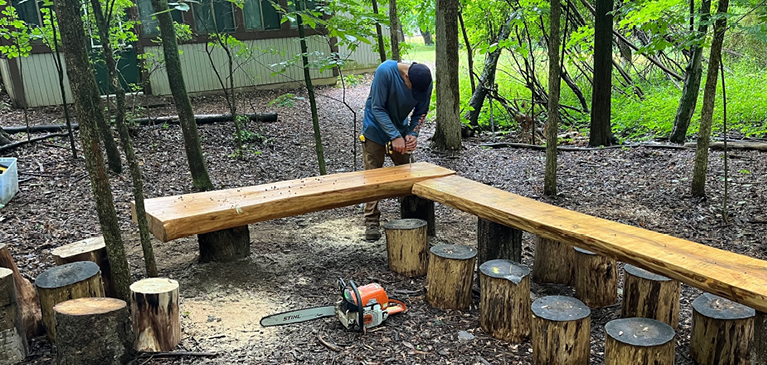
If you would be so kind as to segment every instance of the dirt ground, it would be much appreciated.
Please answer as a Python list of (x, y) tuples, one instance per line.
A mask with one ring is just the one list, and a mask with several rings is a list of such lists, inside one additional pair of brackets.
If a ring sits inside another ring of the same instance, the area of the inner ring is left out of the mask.
[[(178, 350), (216, 353), (212, 356), (137, 359), (138, 364), (530, 364), (532, 348), (529, 341), (515, 345), (491, 338), (479, 328), (477, 295), (469, 312), (431, 309), (424, 301), (425, 278), (410, 279), (388, 271), (384, 238), (374, 243), (364, 241), (361, 206), (353, 206), (250, 225), (251, 257), (234, 263), (197, 264), (198, 249), (195, 237), (153, 243), (161, 275), (180, 281), (183, 338)], [(562, 152), (559, 156), (558, 197), (543, 197), (544, 152), (524, 149), (489, 149), (479, 146), (490, 137), (470, 138), (461, 152), (447, 155), (428, 149), (428, 140), (433, 131), (433, 121), (423, 128), (415, 158), (456, 170), (459, 175), (531, 198), (592, 215), (664, 233), (766, 260), (763, 238), (767, 233), (765, 155), (754, 151), (730, 152), (729, 224), (722, 220), (723, 161), (721, 152), (711, 152), (706, 199), (693, 199), (689, 193), (694, 152), (640, 147), (583, 152)], [(63, 139), (24, 146), (4, 155), (19, 158), (20, 193), (0, 212), (0, 239), (9, 245), (23, 275), (31, 280), (54, 264), (50, 252), (53, 248), (100, 234), (82, 157), (73, 161)], [(246, 127), (260, 137), (250, 144), (244, 160), (234, 160), (231, 122), (199, 127), (210, 173), (218, 188), (245, 186), (317, 175), (316, 161), (308, 100), (295, 100), (293, 106), (268, 106), (269, 101), (286, 92), (305, 97), (301, 90), (249, 92), (241, 96), (240, 109), (245, 112), (279, 112), (278, 123), (249, 123)], [(280, 327), (262, 328), (258, 321), (266, 315), (287, 310), (333, 303), (338, 295), (335, 280), (340, 277), (361, 283), (378, 282), (394, 297), (404, 300), (411, 310), (387, 319), (384, 325), (364, 335), (344, 330), (333, 318)], [(180, 130), (175, 124), (135, 128), (134, 139), (144, 174), (146, 196), (157, 197), (191, 192)], [(352, 171), (362, 111), (369, 87), (369, 80), (346, 93), (358, 118), (355, 132), (350, 112), (332, 98), (318, 98), (326, 160), (329, 173)], [(136, 226), (130, 221), (130, 174), (111, 175), (112, 186), (134, 280), (145, 277)], [(476, 217), (437, 204), (437, 237), (430, 242), (476, 245)], [(676, 364), (693, 364), (689, 357), (691, 303), (701, 292), (683, 284), (680, 327), (676, 337)], [(620, 301), (612, 306), (592, 311), (591, 364), (604, 364), (604, 324), (620, 316)], [(35, 339), (26, 364), (51, 364), (56, 350), (43, 338)], [(223, 100), (218, 96), (194, 97), (195, 113), (226, 112)], [(43, 108), (30, 112), (34, 124), (61, 123), (60, 108)], [(573, 295), (572, 288), (560, 285), (532, 286), (533, 298), (553, 294)], [(23, 125), (20, 110), (0, 110), (0, 126)], [(384, 221), (398, 218), (398, 202), (392, 198), (381, 203)], [(523, 264), (533, 267), (534, 237), (524, 234)], [(164, 105), (145, 109), (153, 116), (175, 115), (170, 100), (154, 99)], [(340, 100), (341, 89), (325, 87), (318, 93)], [(322, 340), (341, 348), (338, 352), (322, 344)]]

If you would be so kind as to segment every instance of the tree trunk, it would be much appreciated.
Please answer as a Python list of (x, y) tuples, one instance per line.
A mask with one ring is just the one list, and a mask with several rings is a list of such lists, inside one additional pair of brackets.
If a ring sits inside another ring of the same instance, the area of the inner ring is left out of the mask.
[(754, 324), (755, 310), (746, 306), (709, 293), (705, 293), (692, 301), (693, 313), (690, 343), (690, 356), (697, 364), (706, 365), (745, 365), (751, 363), (751, 342), (754, 332)]
[[(380, 23), (376, 21), (376, 30), (378, 46), (378, 50), (380, 58), (381, 63), (385, 62), (387, 58), (385, 48), (383, 37), (382, 28)], [(373, 11), (377, 16), (379, 13), (378, 5), (376, 0), (371, 0), (372, 2)]]
[(482, 218), (478, 218), (477, 223), (477, 232), (478, 262), (480, 265), (487, 261), (497, 259), (503, 259), (521, 263), (522, 241), (522, 231), (517, 229), (493, 222)]
[(180, 122), (184, 139), (185, 149), (194, 187), (203, 191), (211, 190), (214, 188), (207, 171), (192, 108), (183, 77), (174, 25), (168, 7), (168, 0), (151, 0), (159, 24), (166, 70), (170, 87)]
[[(320, 128), (314, 91), (309, 69), (308, 50), (305, 33), (301, 16), (300, 15), (296, 17), (298, 30), (300, 39), (300, 45), (301, 49), (304, 74), (304, 78), (310, 103), (315, 141), (315, 147), (318, 163), (320, 175), (326, 175), (326, 170), (323, 147), (322, 145)], [(396, 36), (391, 38), (393, 39), (397, 37)]]
[(420, 277), (426, 275), (428, 262), (428, 251), (429, 247), (427, 237), (427, 222), (420, 219), (401, 219), (388, 222), (382, 226), (385, 230), (389, 270), (402, 275), (410, 277)]
[(60, 92), (62, 100), (62, 105), (68, 133), (69, 133), (70, 148), (73, 155), (73, 159), (77, 159), (77, 152), (75, 144), (68, 104), (66, 99), (66, 95), (64, 81), (64, 76), (63, 63), (61, 57), (61, 53), (58, 46), (58, 38), (57, 25), (53, 21), (53, 17), (49, 17), (53, 38), (53, 45), (51, 48), (56, 66)]
[(131, 314), (133, 331), (136, 335), (135, 346), (136, 351), (171, 351), (180, 343), (181, 339), (179, 304), (179, 285), (177, 281), (165, 278), (152, 278), (139, 281), (131, 285)]
[[(703, 39), (699, 44), (694, 47), (687, 67), (682, 94), (677, 111), (672, 132), (669, 141), (680, 144), (684, 143), (688, 128), (696, 107), (702, 75), (702, 67)], [(711, 0), (702, 0), (700, 11), (702, 15), (698, 30), (699, 36), (705, 36), (708, 28), (708, 22), (711, 5)]]
[(471, 291), (477, 251), (469, 246), (444, 244), (432, 247), (429, 251), (429, 259), (427, 271), (427, 293), (425, 297), (427, 303), (433, 307), (443, 309), (449, 309), (468, 310), (472, 302)]
[(60, 26), (62, 42), (65, 50), (66, 63), (75, 102), (75, 110), (79, 119), (81, 143), (84, 153), (102, 233), (104, 237), (118, 297), (126, 301), (129, 297), (130, 273), (118, 222), (113, 198), (107, 174), (104, 168), (98, 141), (96, 137), (97, 121), (104, 120), (100, 97), (93, 70), (85, 48), (86, 40), (80, 12), (80, 2), (76, 0), (55, 0), (55, 4)]
[(717, 20), (714, 26), (715, 32), (711, 48), (701, 115), (699, 137), (698, 136), (692, 183), (692, 196), (705, 196), (705, 180), (707, 171), (709, 142), (712, 126), (713, 111), (716, 96), (717, 80), (722, 49), (727, 21), (724, 15), (728, 12), (729, 0), (719, 0), (717, 13), (723, 17)]
[(556, 196), (557, 192), (557, 153), (559, 116), (560, 78), (560, 64), (559, 60), (560, 32), (561, 4), (560, 0), (551, 0), (550, 23), (550, 30), (548, 46), (549, 64), (549, 89), (548, 108), (546, 130), (546, 164), (544, 186), (544, 194), (551, 196)]
[(462, 8), (459, 4), (458, 20), (459, 20), (460, 27), (467, 53), (468, 71), (468, 76), (470, 81), (472, 94), (476, 91), (476, 88), (474, 76), (474, 70), (473, 53), (471, 45), (469, 41), (468, 36), (464, 22), (462, 14)]
[(125, 94), (118, 77), (117, 64), (112, 51), (109, 36), (109, 31), (111, 19), (106, 19), (102, 10), (100, 0), (90, 0), (97, 26), (107, 69), (114, 90), (117, 108), (115, 116), (115, 120), (131, 174), (135, 204), (141, 242), (147, 275), (153, 277), (158, 275), (144, 205), (143, 182), (139, 165), (136, 157), (128, 128), (125, 122), (126, 109), (125, 102)]
[(605, 365), (622, 365), (631, 364), (674, 365), (675, 351), (675, 331), (665, 323), (650, 319), (636, 317), (612, 320), (605, 325), (605, 349), (604, 353)]
[(530, 285), (530, 270), (526, 267), (508, 260), (497, 259), (488, 261), (479, 266), (479, 271), (481, 292), (479, 308), (480, 312), (480, 324), (483, 331), (493, 337), (512, 343), (520, 343), (530, 335), (531, 312)]
[(597, 0), (595, 13), (594, 67), (594, 84), (592, 98), (590, 133), (589, 145), (593, 147), (600, 146), (609, 146), (616, 142), (611, 130), (611, 97), (612, 85), (611, 81), (612, 65), (612, 56), (613, 0)]
[(114, 365), (129, 364), (134, 358), (135, 353), (133, 346), (134, 335), (131, 330), (130, 318), (126, 302), (112, 298), (80, 298), (60, 303), (54, 307), (58, 334), (56, 361), (56, 365), (87, 365), (91, 364)]
[(437, 0), (436, 7), (436, 31), (438, 41), (436, 45), (436, 67), (437, 123), (435, 133), (432, 139), (432, 144), (435, 149), (447, 151), (458, 151), (461, 147), (461, 122), (459, 114), (459, 103), (460, 99), (458, 69), (459, 62), (458, 53), (458, 24), (457, 20), (458, 6), (458, 0)]
[(80, 261), (54, 267), (38, 275), (35, 281), (40, 301), (42, 316), (48, 338), (55, 343), (56, 337), (56, 326), (53, 308), (58, 304), (72, 299), (92, 297), (104, 297), (105, 294), (99, 267), (96, 263), (89, 261)]
[(0, 322), (0, 363), (5, 364), (15, 364), (24, 360), (28, 353), (28, 343), (24, 324), (22, 318), (23, 303), (17, 299), (17, 291), (15, 285), (14, 272), (6, 268), (0, 268), (0, 318), (3, 318)]
[[(497, 64), (503, 47), (498, 46), (492, 51), (487, 53), (482, 74), (479, 81), (479, 87), (474, 90), (469, 102), (470, 110), (466, 112), (464, 118), (468, 120), (471, 128), (479, 128), (478, 119), (488, 92), (494, 88)], [(510, 22), (515, 18), (511, 14), (508, 19), (501, 29), (497, 37), (493, 43), (497, 44), (507, 39), (510, 34)]]
[(432, 35), (429, 31), (422, 29), (420, 29), (420, 32), (426, 46), (432, 46), (434, 45), (434, 41), (433, 40)]
[(397, 5), (396, 0), (389, 0), (389, 8), (390, 30), (390, 35), (392, 58), (394, 60), (399, 61), (401, 60), (399, 48), (399, 31), (400, 27), (398, 15), (397, 10)]
[(17, 303), (21, 309), (22, 320), (24, 324), (26, 334), (26, 338), (31, 339), (39, 335), (44, 333), (42, 318), (39, 302), (38, 295), (32, 283), (21, 275), (7, 245), (0, 242), (0, 268), (6, 268), (11, 270), (13, 274), (15, 285)]
[(590, 309), (577, 299), (565, 296), (548, 296), (537, 299), (532, 305), (532, 319), (531, 323), (533, 358), (533, 365), (585, 365), (589, 364), (590, 346), (590, 330), (591, 324)]

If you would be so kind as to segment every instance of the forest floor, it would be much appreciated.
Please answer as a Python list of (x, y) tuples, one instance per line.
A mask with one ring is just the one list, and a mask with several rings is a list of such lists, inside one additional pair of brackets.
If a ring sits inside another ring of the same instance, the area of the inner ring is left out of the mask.
[[(527, 364), (531, 363), (531, 343), (512, 344), (491, 338), (480, 329), (476, 295), (470, 311), (434, 310), (424, 302), (425, 278), (410, 279), (388, 271), (385, 241), (365, 242), (361, 206), (352, 206), (250, 225), (252, 244), (250, 257), (232, 264), (199, 264), (195, 237), (163, 243), (153, 240), (160, 275), (178, 280), (181, 286), (182, 340), (179, 350), (217, 353), (216, 357), (141, 358), (139, 364)], [(767, 155), (753, 151), (730, 152), (729, 225), (723, 221), (723, 153), (711, 152), (706, 199), (692, 198), (689, 193), (694, 151), (638, 147), (559, 153), (558, 197), (543, 196), (545, 152), (527, 149), (491, 149), (480, 147), (489, 137), (467, 139), (463, 150), (454, 154), (438, 154), (427, 147), (434, 128), (433, 121), (423, 128), (415, 158), (455, 170), (459, 175), (543, 202), (767, 260), (764, 238), (767, 234)], [(72, 160), (65, 138), (21, 147), (6, 155), (17, 157), (21, 192), (0, 212), (0, 241), (9, 245), (22, 274), (30, 280), (54, 264), (50, 252), (56, 247), (100, 234), (83, 159)], [(272, 123), (250, 122), (246, 128), (262, 138), (251, 144), (243, 160), (233, 159), (232, 122), (199, 127), (211, 177), (218, 188), (230, 188), (312, 176), (318, 174), (308, 100), (294, 100), (294, 106), (268, 106), (269, 102), (285, 92), (306, 96), (301, 90), (250, 92), (240, 95), (240, 112), (279, 112), (279, 121)], [(380, 282), (391, 296), (404, 300), (411, 310), (388, 319), (382, 326), (364, 335), (344, 330), (333, 317), (282, 327), (261, 328), (258, 322), (262, 316), (282, 311), (333, 303), (338, 295), (335, 280), (340, 277), (361, 283)], [(136, 127), (134, 141), (144, 174), (146, 196), (151, 198), (192, 192), (179, 126), (175, 125)], [(334, 99), (318, 97), (320, 121), (329, 173), (352, 171), (356, 148), (358, 164), (360, 148), (357, 138), (370, 78), (346, 94), (358, 117), (355, 133), (350, 112)], [(137, 227), (130, 220), (131, 185), (128, 172), (110, 177), (134, 281), (145, 277)], [(437, 236), (433, 241), (476, 246), (476, 217), (437, 204)], [(680, 325), (676, 339), (676, 364), (692, 364), (689, 354), (691, 303), (701, 292), (683, 284)], [(592, 311), (591, 364), (604, 364), (604, 324), (620, 316), (620, 301), (612, 306)], [(51, 364), (56, 351), (45, 339), (35, 339), (26, 364)], [(227, 112), (221, 96), (203, 96), (192, 99), (197, 114)], [(32, 124), (62, 123), (61, 108), (41, 108), (30, 112)], [(533, 285), (532, 295), (573, 294), (572, 288), (559, 285)], [(0, 110), (0, 126), (22, 125), (24, 120), (19, 110)], [(533, 236), (524, 234), (523, 264), (532, 267), (535, 251)], [(155, 99), (164, 105), (146, 109), (152, 116), (175, 115), (171, 99)], [(397, 201), (393, 199), (382, 201), (383, 220), (398, 219)], [(341, 99), (342, 89), (325, 86), (317, 93)], [(320, 338), (341, 348), (338, 353), (321, 344)], [(510, 134), (505, 140), (519, 141), (520, 137)]]

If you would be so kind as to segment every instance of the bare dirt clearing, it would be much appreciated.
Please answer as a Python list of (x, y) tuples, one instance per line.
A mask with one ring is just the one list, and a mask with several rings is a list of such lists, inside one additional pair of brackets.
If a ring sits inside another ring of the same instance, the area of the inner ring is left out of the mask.
[[(470, 312), (435, 310), (423, 301), (425, 279), (409, 279), (387, 271), (385, 239), (372, 243), (364, 241), (360, 206), (353, 206), (250, 225), (253, 251), (248, 259), (228, 264), (197, 264), (198, 245), (194, 237), (154, 244), (161, 275), (179, 280), (181, 286), (182, 350), (218, 353), (217, 357), (140, 359), (139, 364), (403, 364), (529, 364), (531, 343), (514, 345), (490, 338), (479, 329), (477, 297)], [(528, 197), (603, 218), (637, 226), (763, 259), (767, 258), (763, 245), (767, 232), (765, 154), (752, 151), (730, 152), (730, 225), (724, 224), (721, 217), (723, 177), (722, 152), (711, 153), (707, 201), (688, 197), (694, 152), (638, 148), (559, 153), (559, 196), (553, 200), (542, 196), (545, 153), (521, 149), (488, 149), (479, 147), (482, 139), (467, 139), (464, 150), (454, 155), (435, 154), (426, 147), (434, 125), (429, 123), (422, 131), (416, 158), (456, 170), (460, 175)], [(18, 148), (10, 154), (19, 159), (21, 191), (0, 213), (0, 236), (9, 245), (22, 273), (31, 280), (53, 264), (50, 249), (100, 234), (83, 160), (72, 161), (64, 139)], [(251, 122), (246, 127), (262, 137), (251, 143), (243, 161), (234, 160), (231, 122), (199, 127), (210, 173), (218, 189), (314, 176), (317, 172), (308, 101), (295, 99), (293, 107), (269, 107), (267, 103), (286, 91), (244, 93), (239, 110), (250, 112), (279, 112), (280, 121), (268, 124)], [(333, 318), (264, 330), (258, 323), (261, 317), (278, 311), (333, 303), (337, 295), (335, 281), (338, 276), (361, 283), (379, 281), (391, 295), (407, 302), (410, 312), (390, 318), (381, 327), (363, 336), (346, 331)], [(157, 125), (135, 129), (136, 152), (142, 164), (148, 198), (187, 193), (192, 191), (178, 125)], [(353, 149), (362, 121), (353, 132), (351, 113), (335, 100), (318, 98), (328, 172), (353, 171)], [(127, 173), (112, 177), (112, 185), (135, 281), (143, 277), (143, 264), (135, 226), (130, 220), (130, 179)], [(437, 242), (476, 245), (476, 217), (437, 205)], [(681, 322), (677, 337), (677, 364), (691, 364), (689, 349), (691, 302), (700, 292), (683, 285)], [(620, 315), (620, 305), (592, 311), (592, 364), (603, 364), (604, 323)], [(45, 340), (36, 340), (27, 364), (50, 364), (55, 350)], [(222, 97), (208, 96), (193, 99), (196, 114), (226, 112)], [(369, 82), (348, 91), (346, 95), (360, 116), (369, 87)], [(33, 111), (35, 124), (50, 124), (60, 119), (57, 107)], [(573, 292), (570, 287), (533, 285), (533, 296)], [(19, 110), (0, 112), (0, 125), (22, 125)], [(532, 236), (524, 235), (523, 264), (532, 266), (534, 251)], [(396, 219), (399, 211), (395, 199), (382, 203), (383, 218)], [(176, 114), (171, 105), (147, 110), (155, 116)], [(341, 89), (323, 88), (318, 92), (340, 99)], [(338, 353), (321, 344), (318, 337), (343, 349)], [(474, 338), (459, 340), (458, 331), (466, 331)]]

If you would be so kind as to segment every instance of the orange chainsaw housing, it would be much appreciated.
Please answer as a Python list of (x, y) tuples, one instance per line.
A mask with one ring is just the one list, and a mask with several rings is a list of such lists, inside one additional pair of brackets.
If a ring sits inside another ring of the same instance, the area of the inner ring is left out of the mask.
[[(380, 304), (382, 310), (387, 312), (387, 316), (397, 313), (404, 312), (406, 308), (405, 304), (399, 301), (389, 298), (384, 289), (378, 283), (372, 283), (357, 288), (361, 298), (362, 304), (361, 306), (365, 308), (369, 308), (376, 304)], [(347, 288), (344, 292), (344, 297), (355, 305), (359, 305), (354, 294)], [(373, 316), (369, 314), (365, 314), (363, 320), (365, 325), (369, 325), (373, 318)]]

